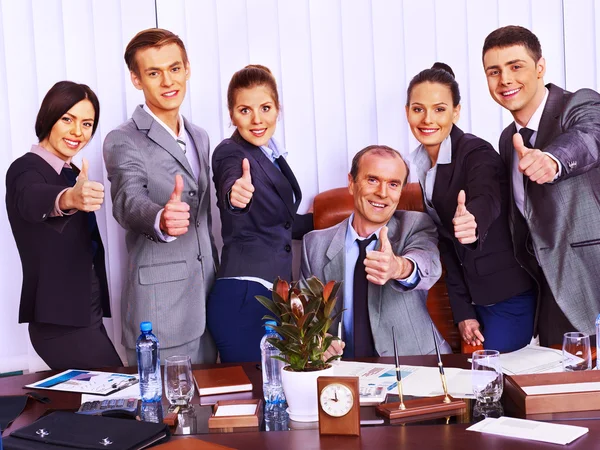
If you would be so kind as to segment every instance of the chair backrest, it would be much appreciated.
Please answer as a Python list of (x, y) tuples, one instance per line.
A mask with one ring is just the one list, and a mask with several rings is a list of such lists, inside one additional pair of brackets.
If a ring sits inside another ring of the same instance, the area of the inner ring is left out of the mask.
[[(445, 282), (445, 269), (439, 281), (429, 290), (427, 301), (427, 308), (434, 323), (442, 335), (450, 345), (455, 353), (461, 353), (461, 339), (457, 328), (454, 324)], [(314, 225), (315, 229), (327, 228), (340, 222), (349, 216), (353, 210), (353, 199), (347, 188), (336, 188), (318, 194), (314, 200)], [(423, 211), (423, 206), (420, 185), (416, 183), (408, 183), (402, 190), (402, 194), (397, 209), (406, 210)]]

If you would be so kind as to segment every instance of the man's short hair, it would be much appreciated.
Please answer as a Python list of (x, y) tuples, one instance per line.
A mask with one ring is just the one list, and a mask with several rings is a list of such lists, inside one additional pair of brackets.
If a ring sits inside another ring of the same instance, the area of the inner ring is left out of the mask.
[(188, 59), (185, 47), (181, 39), (175, 34), (167, 30), (158, 28), (149, 28), (138, 33), (134, 36), (127, 46), (124, 56), (126, 64), (129, 70), (138, 76), (140, 75), (136, 57), (138, 51), (152, 47), (160, 48), (166, 45), (175, 44), (180, 47), (184, 65), (188, 65)]
[(505, 48), (517, 45), (523, 46), (536, 63), (541, 59), (542, 53), (541, 45), (536, 35), (526, 28), (512, 25), (499, 28), (494, 31), (487, 36), (484, 42), (482, 53), (482, 61), (488, 49), (497, 48)]
[(355, 182), (359, 171), (359, 164), (362, 157), (363, 156), (368, 153), (371, 153), (379, 155), (386, 155), (400, 158), (406, 168), (406, 176), (403, 182), (403, 186), (406, 185), (409, 173), (409, 166), (398, 151), (388, 146), (384, 145), (370, 145), (359, 151), (353, 158), (351, 166), (350, 174)]

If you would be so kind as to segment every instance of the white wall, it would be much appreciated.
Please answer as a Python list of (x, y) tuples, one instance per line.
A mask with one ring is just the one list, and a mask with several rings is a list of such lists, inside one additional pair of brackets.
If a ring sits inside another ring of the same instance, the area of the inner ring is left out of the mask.
[[(582, 87), (598, 88), (600, 81), (600, 27), (600, 0), (237, 0), (0, 0), (0, 173), (4, 174), (13, 160), (28, 151), (35, 138), (33, 126), (41, 99), (52, 84), (65, 78), (89, 84), (99, 96), (102, 110), (98, 134), (82, 153), (90, 160), (90, 177), (108, 184), (101, 154), (101, 142), (110, 130), (126, 119), (143, 97), (132, 87), (123, 60), (124, 47), (137, 31), (157, 25), (175, 31), (185, 41), (193, 70), (183, 111), (188, 118), (208, 131), (213, 147), (232, 132), (225, 102), (227, 85), (233, 72), (252, 62), (269, 66), (278, 80), (283, 109), (276, 136), (286, 144), (291, 162), (304, 193), (301, 213), (307, 210), (317, 192), (344, 185), (352, 156), (365, 145), (378, 143), (390, 145), (405, 154), (416, 145), (406, 125), (404, 109), (406, 86), (414, 74), (440, 60), (452, 66), (463, 92), (461, 127), (496, 144), (501, 130), (511, 119), (489, 96), (481, 63), (481, 46), (486, 35), (499, 26), (515, 23), (530, 28), (539, 36), (548, 65), (546, 80), (571, 89)], [(0, 210), (0, 293), (0, 371), (43, 368), (29, 343), (26, 325), (17, 325), (21, 275), (19, 259), (3, 206)], [(126, 258), (123, 230), (113, 221), (109, 197), (97, 217), (105, 245), (114, 318), (105, 322), (117, 345), (120, 341), (120, 298), (122, 271)], [(220, 241), (220, 224), (215, 221), (214, 236)], [(5, 196), (5, 185), (0, 184), (0, 196)]]

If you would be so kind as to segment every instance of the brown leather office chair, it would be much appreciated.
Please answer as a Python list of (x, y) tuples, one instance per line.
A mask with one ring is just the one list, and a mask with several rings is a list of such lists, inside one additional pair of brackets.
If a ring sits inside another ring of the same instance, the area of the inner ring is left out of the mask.
[[(434, 323), (455, 353), (469, 353), (483, 347), (474, 347), (462, 342), (458, 329), (454, 324), (446, 287), (444, 273), (438, 282), (430, 289), (427, 300), (427, 308)], [(315, 229), (327, 228), (340, 222), (349, 216), (353, 210), (353, 199), (346, 187), (328, 190), (317, 195), (314, 200), (314, 225)], [(403, 189), (397, 209), (406, 210), (423, 211), (423, 206), (420, 187), (418, 183), (408, 183)]]

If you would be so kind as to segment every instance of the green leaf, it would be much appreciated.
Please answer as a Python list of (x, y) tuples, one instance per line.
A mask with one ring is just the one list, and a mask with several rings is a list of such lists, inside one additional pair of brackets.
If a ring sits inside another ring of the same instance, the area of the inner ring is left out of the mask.
[(263, 296), (258, 295), (254, 297), (265, 307), (276, 316), (278, 317), (280, 316), (280, 312), (273, 301)]

